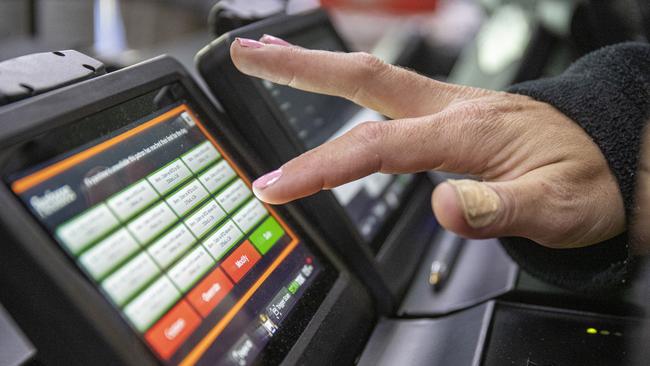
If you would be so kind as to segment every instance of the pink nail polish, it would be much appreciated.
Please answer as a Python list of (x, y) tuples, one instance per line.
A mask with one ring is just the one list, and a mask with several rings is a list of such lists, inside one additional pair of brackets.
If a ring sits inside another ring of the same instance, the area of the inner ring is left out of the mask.
[(264, 46), (264, 43), (256, 41), (251, 39), (243, 38), (236, 38), (236, 42), (242, 47), (247, 48), (260, 48)]
[(254, 189), (261, 190), (266, 188), (272, 185), (277, 182), (280, 178), (282, 174), (282, 169), (277, 169), (262, 176), (256, 180), (252, 184)]
[(262, 42), (268, 44), (272, 44), (282, 46), (292, 46), (292, 44), (280, 38), (271, 35), (265, 34), (260, 38), (261, 43)]

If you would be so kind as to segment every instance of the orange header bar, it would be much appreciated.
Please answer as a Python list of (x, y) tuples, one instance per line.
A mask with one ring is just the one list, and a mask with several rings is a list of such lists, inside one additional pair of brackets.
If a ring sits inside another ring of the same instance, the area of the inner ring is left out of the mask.
[(88, 159), (127, 139), (144, 131), (184, 111), (188, 111), (188, 107), (184, 104), (172, 109), (138, 126), (133, 129), (101, 143), (49, 166), (32, 174), (22, 178), (12, 183), (11, 188), (16, 194), (20, 194), (39, 184)]

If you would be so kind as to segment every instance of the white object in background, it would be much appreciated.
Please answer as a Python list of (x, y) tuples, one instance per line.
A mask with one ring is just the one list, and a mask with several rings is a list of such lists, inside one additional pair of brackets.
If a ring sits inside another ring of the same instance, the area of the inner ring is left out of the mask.
[(497, 74), (503, 70), (513, 62), (522, 57), (531, 38), (531, 32), (528, 18), (521, 6), (510, 4), (498, 8), (493, 15), (484, 25), (479, 33), (477, 38), (478, 58), (478, 63), (479, 67), (484, 73), (492, 75)]
[(119, 1), (115, 0), (95, 0), (94, 13), (94, 48), (97, 53), (101, 55), (117, 55), (127, 50), (127, 44), (124, 23), (121, 14)]

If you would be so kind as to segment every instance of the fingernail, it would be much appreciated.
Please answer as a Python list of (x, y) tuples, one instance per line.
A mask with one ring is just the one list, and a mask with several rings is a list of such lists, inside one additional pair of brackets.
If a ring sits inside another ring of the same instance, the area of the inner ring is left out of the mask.
[(260, 38), (261, 43), (262, 42), (268, 44), (272, 44), (282, 46), (292, 46), (292, 44), (280, 38), (271, 35), (265, 34)]
[(446, 181), (451, 184), (456, 190), (459, 196), (466, 221), (469, 226), (476, 229), (486, 227), (496, 220), (501, 203), (500, 198), (497, 193), (486, 185), (477, 181), (465, 179), (461, 180), (453, 180), (451, 179)]
[(262, 190), (272, 185), (277, 182), (280, 178), (282, 174), (281, 169), (277, 169), (266, 174), (262, 176), (253, 182), (252, 186), (253, 186), (254, 190)]
[(260, 48), (264, 46), (264, 43), (255, 40), (244, 38), (236, 38), (236, 42), (242, 47), (247, 48)]

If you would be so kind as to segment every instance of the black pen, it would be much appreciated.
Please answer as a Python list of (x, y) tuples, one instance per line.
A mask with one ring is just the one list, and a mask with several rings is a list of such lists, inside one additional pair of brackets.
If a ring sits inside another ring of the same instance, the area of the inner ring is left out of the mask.
[(431, 264), (429, 279), (429, 283), (433, 288), (435, 290), (439, 290), (449, 277), (451, 271), (457, 258), (461, 251), (464, 243), (463, 239), (455, 235), (454, 238), (450, 240), (444, 240), (438, 243), (434, 258)]

